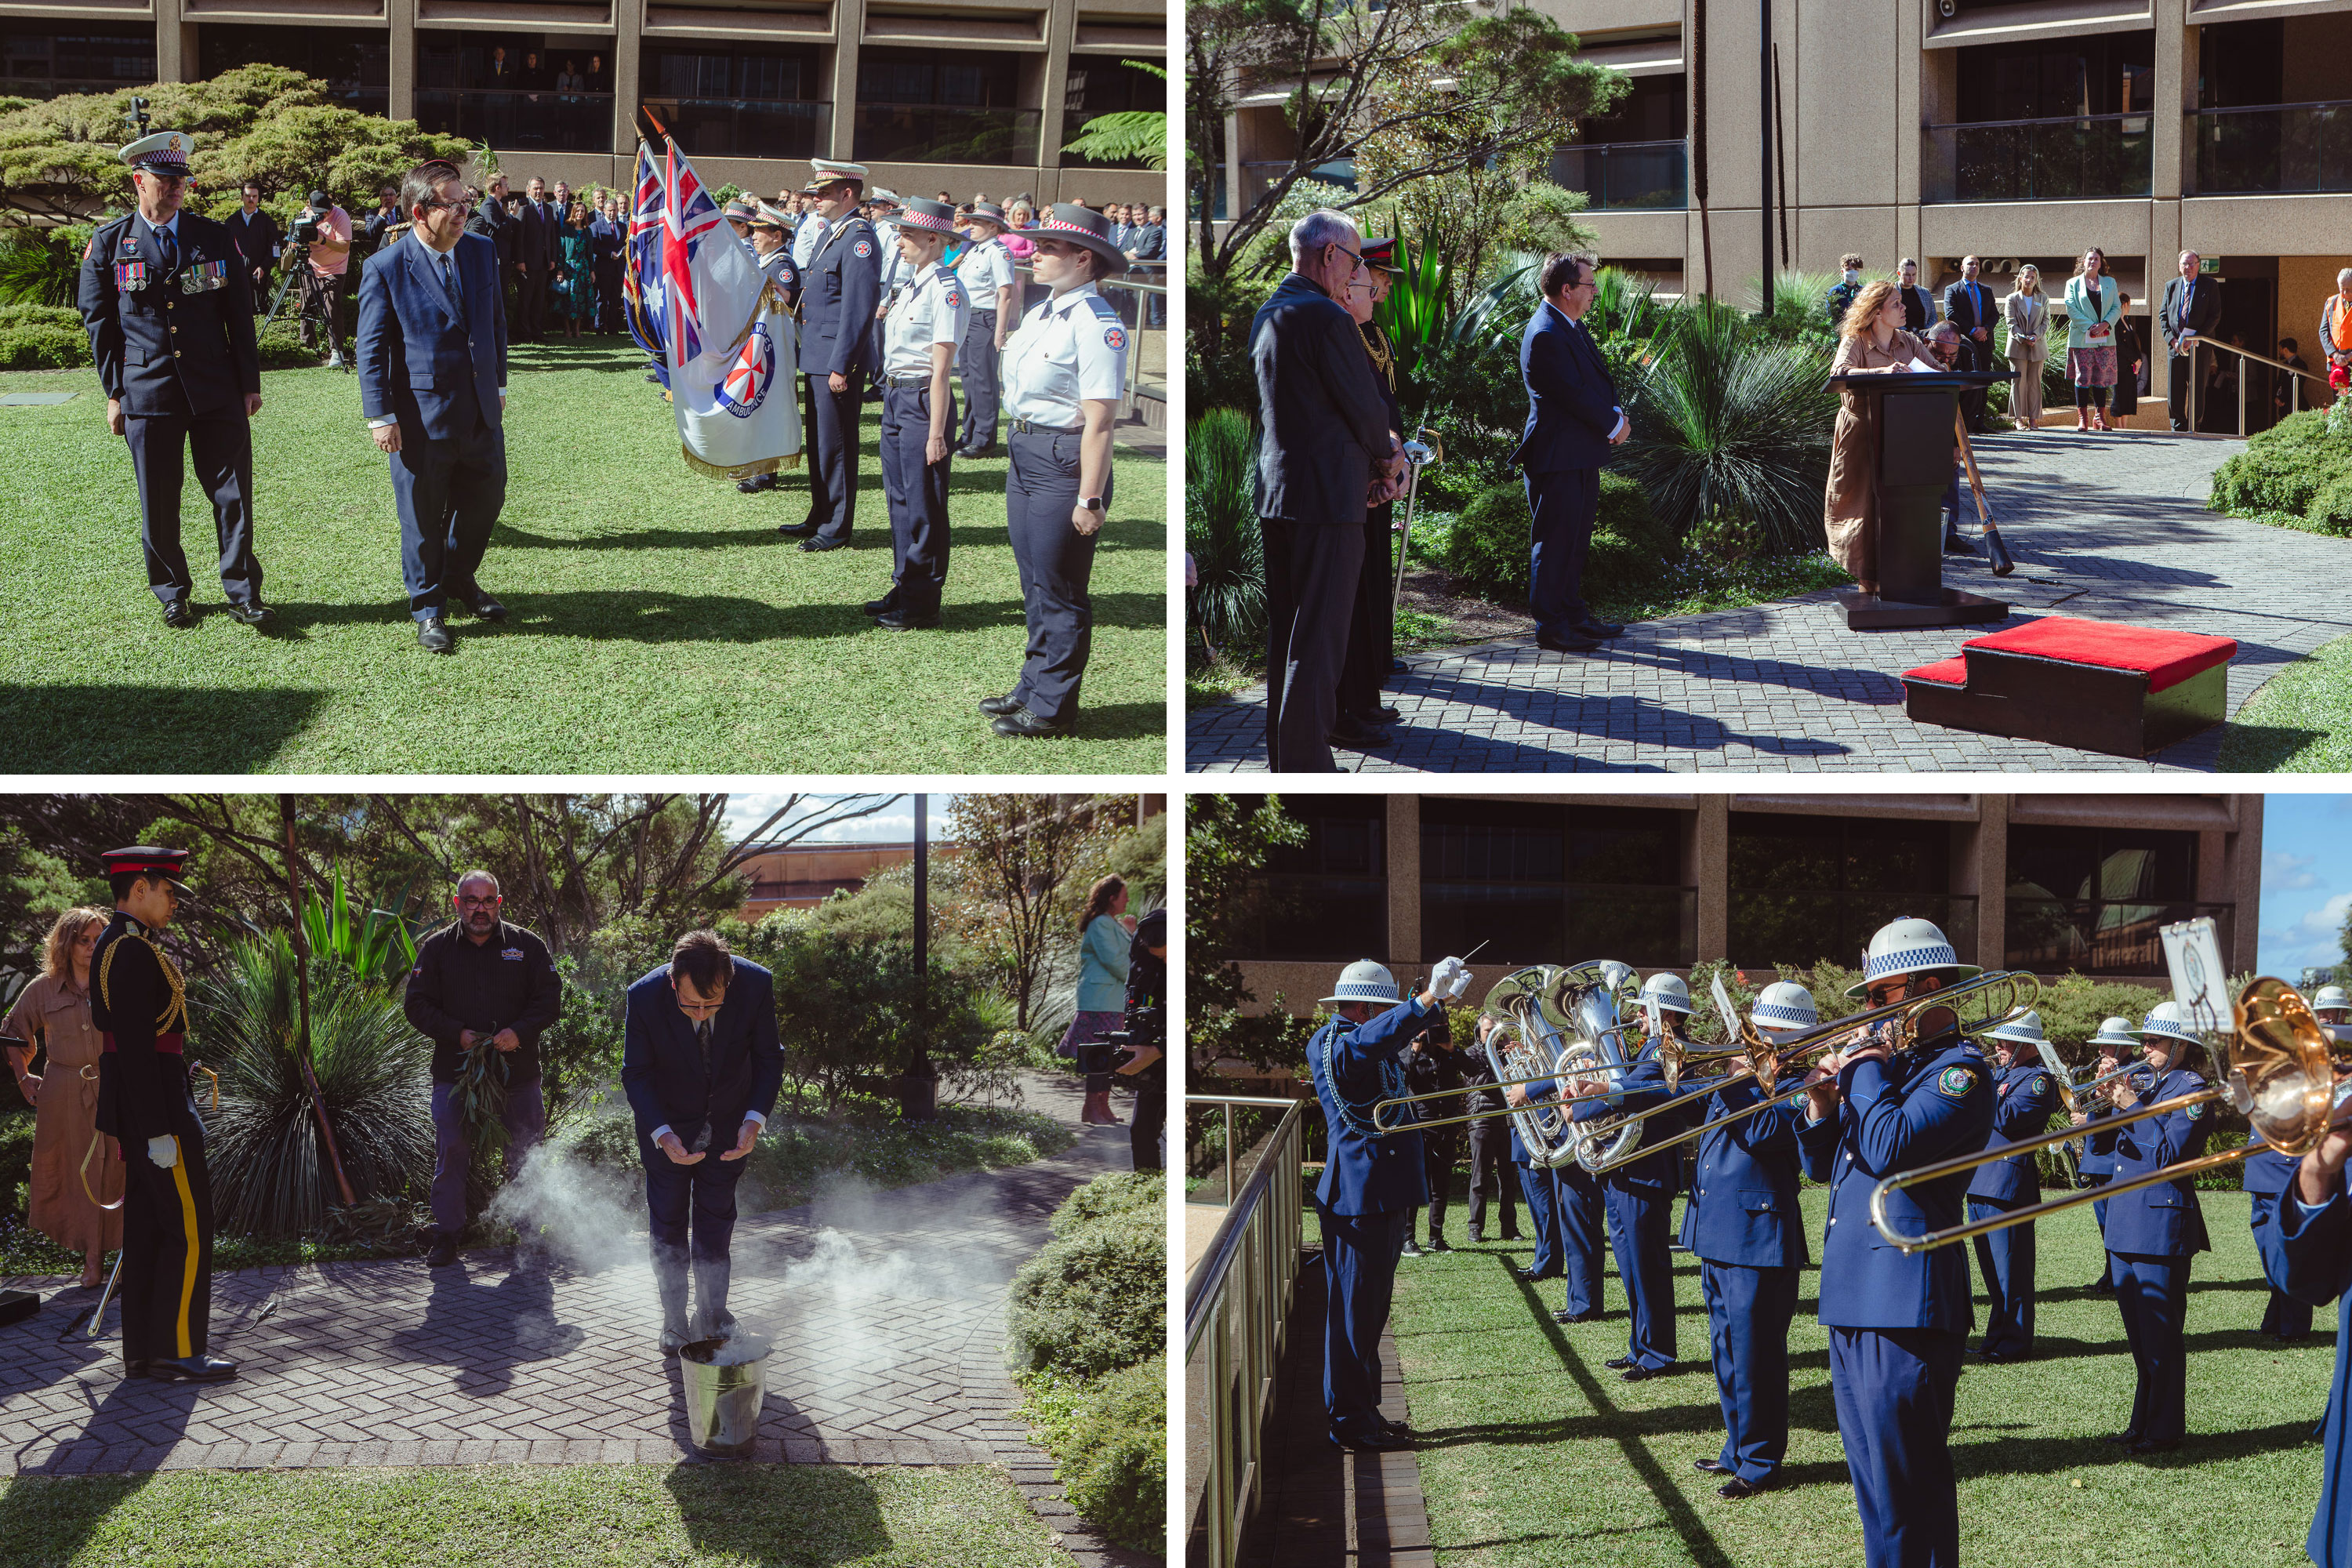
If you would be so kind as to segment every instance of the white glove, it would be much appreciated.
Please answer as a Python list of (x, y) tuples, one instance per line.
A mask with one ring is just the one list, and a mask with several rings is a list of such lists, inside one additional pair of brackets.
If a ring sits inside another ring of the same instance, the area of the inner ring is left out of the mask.
[(175, 1140), (168, 1135), (151, 1138), (147, 1142), (147, 1152), (151, 1163), (162, 1169), (172, 1169), (178, 1162), (178, 1151)]
[(1433, 970), (1429, 983), (1430, 992), (1441, 997), (1458, 995), (1466, 985), (1470, 971), (1462, 959), (1449, 956), (1442, 960)]
[(1458, 1000), (1465, 994), (1471, 982), (1472, 976), (1470, 970), (1465, 965), (1454, 979), (1445, 994), (1445, 1000)]

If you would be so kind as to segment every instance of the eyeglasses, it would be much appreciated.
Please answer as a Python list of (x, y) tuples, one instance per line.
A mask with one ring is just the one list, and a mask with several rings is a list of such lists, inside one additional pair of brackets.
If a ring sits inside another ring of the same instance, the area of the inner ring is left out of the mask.
[(489, 896), (473, 897), (460, 895), (456, 898), (456, 902), (459, 908), (494, 908), (502, 902), (502, 895), (494, 894)]
[(475, 205), (471, 200), (460, 199), (454, 201), (436, 201), (420, 205), (431, 208), (454, 211), (462, 213), (471, 211)]
[(1351, 250), (1338, 242), (1329, 242), (1331, 247), (1350, 258), (1352, 264), (1351, 272), (1362, 269), (1366, 265), (1360, 253)]

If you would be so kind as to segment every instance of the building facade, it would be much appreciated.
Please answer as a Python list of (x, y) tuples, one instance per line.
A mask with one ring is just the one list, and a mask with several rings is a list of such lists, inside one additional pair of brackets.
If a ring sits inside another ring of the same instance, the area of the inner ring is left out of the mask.
[(1309, 1014), (1342, 963), (1369, 956), (1388, 964), (1402, 984), (1447, 954), (1468, 954), (1482, 981), (1520, 965), (1616, 958), (1649, 973), (1727, 959), (1751, 973), (1827, 960), (1855, 968), (1871, 932), (1898, 916), (1922, 916), (1941, 924), (1964, 963), (2168, 986), (2158, 928), (2202, 915), (2213, 918), (2231, 973), (2252, 971), (2258, 937), (2263, 799), (2259, 795), (1315, 795), (1284, 792), (1283, 809), (1309, 827), (1306, 845), (1280, 851), (1254, 888), (1255, 931), (1240, 965), (1260, 1005)]
[[(745, 858), (738, 872), (746, 881), (745, 898), (737, 917), (751, 924), (782, 908), (811, 909), (837, 892), (857, 892), (876, 872), (912, 861), (914, 847), (911, 841), (896, 843), (798, 844), (755, 851)], [(934, 844), (934, 855), (952, 853), (951, 846)]]
[[(1587, 193), (1603, 258), (1650, 276), (1666, 291), (1698, 290), (1710, 246), (1715, 292), (1752, 303), (1769, 246), (1774, 268), (1833, 273), (1842, 252), (1861, 252), (1869, 276), (1887, 276), (1907, 257), (1937, 289), (1958, 279), (1963, 255), (1980, 257), (1986, 281), (2006, 293), (2019, 264), (2034, 261), (2053, 298), (2086, 247), (2102, 247), (2145, 330), (2183, 248), (2195, 249), (2224, 291), (2220, 336), (2270, 354), (2288, 336), (2315, 366), (2320, 308), (2352, 246), (2352, 117), (2325, 66), (2352, 50), (2352, 0), (1778, 0), (1768, 54), (1757, 4), (1670, 0), (1530, 0), (1633, 81), (1629, 98), (1552, 160), (1554, 180)], [(1246, 204), (1293, 142), (1278, 102), (1245, 106), (1230, 125), (1226, 211)], [(1704, 64), (1706, 235), (1693, 196), (1694, 65)], [(2251, 429), (2266, 426), (2285, 377), (2256, 370), (2245, 378)], [(2142, 330), (2155, 398), (2166, 396), (2168, 367), (2152, 331)], [(2200, 425), (2235, 429), (2236, 382), (2214, 418)], [(1769, 131), (1777, 197), (1769, 214), (1761, 205)], [(1764, 80), (1778, 72), (1769, 121)]]
[[(629, 187), (641, 111), (672, 131), (707, 180), (771, 194), (805, 183), (812, 155), (856, 161), (899, 195), (1007, 197), (1025, 191), (1040, 200), (1165, 202), (1166, 176), (1133, 165), (1091, 166), (1061, 151), (1087, 120), (1109, 111), (1164, 107), (1166, 83), (1126, 62), (1165, 63), (1166, 10), (1162, 0), (761, 0), (705, 6), (633, 0), (144, 0), (0, 4), (0, 97), (117, 90), (143, 83), (193, 81), (251, 62), (288, 66), (325, 80), (350, 107), (490, 143), (511, 176)], [(554, 91), (559, 75), (583, 78), (580, 90)], [(373, 193), (335, 193), (349, 205)]]

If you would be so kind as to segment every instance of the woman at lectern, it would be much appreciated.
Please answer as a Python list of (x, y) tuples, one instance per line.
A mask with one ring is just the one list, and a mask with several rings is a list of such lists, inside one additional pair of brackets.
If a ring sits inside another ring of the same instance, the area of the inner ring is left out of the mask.
[[(1864, 594), (1877, 593), (1878, 520), (1871, 469), (1875, 445), (1875, 401), (1842, 388), (1840, 411), (1835, 424), (1825, 499), (1825, 529), (1831, 555), (1854, 577)], [(1907, 371), (1915, 362), (1935, 363), (1927, 345), (1903, 329), (1906, 312), (1895, 284), (1881, 279), (1865, 285), (1843, 317), (1832, 374), (1896, 374)]]

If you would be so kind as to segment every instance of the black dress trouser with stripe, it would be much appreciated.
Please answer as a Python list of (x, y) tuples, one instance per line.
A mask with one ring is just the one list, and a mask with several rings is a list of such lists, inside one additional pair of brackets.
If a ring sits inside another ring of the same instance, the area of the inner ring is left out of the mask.
[(127, 1362), (184, 1358), (207, 1352), (214, 1225), (203, 1127), (183, 1088), (172, 1110), (173, 1132), (179, 1142), (179, 1162), (169, 1170), (152, 1163), (144, 1141), (125, 1139), (122, 1150), (127, 1169), (120, 1298), (124, 1356)]

